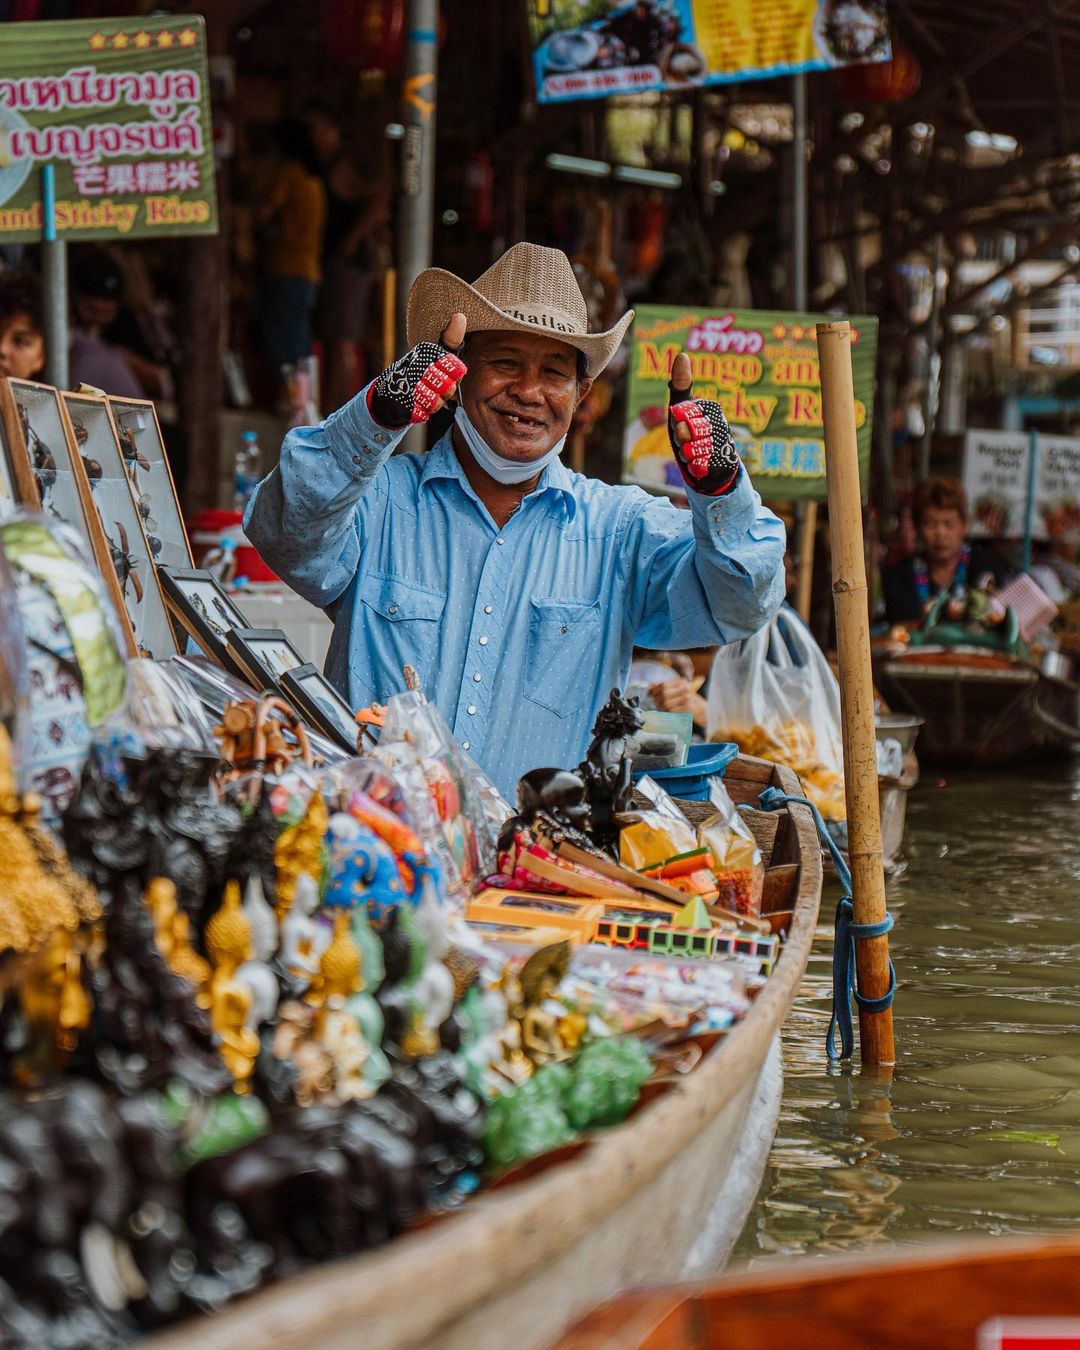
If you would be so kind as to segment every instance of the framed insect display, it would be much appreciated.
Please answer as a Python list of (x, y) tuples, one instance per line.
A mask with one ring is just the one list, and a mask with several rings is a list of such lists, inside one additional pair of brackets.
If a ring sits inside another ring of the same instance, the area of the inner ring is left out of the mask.
[(283, 631), (276, 629), (237, 628), (229, 630), (226, 636), (226, 646), (231, 665), (240, 670), (256, 690), (279, 689), (281, 678), (287, 671), (294, 671), (306, 664), (303, 657), (295, 650)]
[(155, 562), (177, 568), (192, 568), (192, 556), (158, 419), (152, 402), (109, 396), (106, 400), (113, 418), (130, 489), (144, 523)]
[(72, 468), (81, 479), (106, 541), (108, 562), (101, 569), (114, 573), (136, 648), (160, 661), (176, 653), (177, 646), (141, 517), (127, 483), (127, 475), (110, 413), (104, 397), (64, 393), (60, 395)]
[[(16, 490), (22, 504), (64, 522), (75, 532), (89, 560), (96, 564), (123, 622), (127, 616), (112, 550), (92, 501), (90, 486), (80, 458), (72, 453), (71, 433), (58, 390), (32, 381), (0, 380), (0, 418), (10, 452)], [(128, 621), (123, 624), (130, 655), (137, 652), (134, 634)]]
[(192, 638), (204, 652), (224, 668), (242, 675), (242, 671), (229, 656), (226, 637), (231, 629), (243, 630), (248, 627), (248, 621), (211, 573), (206, 570), (160, 566), (157, 571), (167, 608), (181, 630)]
[(28, 455), (21, 449), (26, 436), (12, 437), (7, 428), (8, 421), (16, 421), (19, 415), (6, 379), (0, 382), (0, 469), (0, 499), (23, 504), (37, 510), (40, 506), (38, 490)]
[(352, 752), (356, 753), (360, 729), (350, 708), (340, 694), (315, 665), (307, 663), (295, 669), (285, 671), (278, 680), (281, 691), (305, 721)]

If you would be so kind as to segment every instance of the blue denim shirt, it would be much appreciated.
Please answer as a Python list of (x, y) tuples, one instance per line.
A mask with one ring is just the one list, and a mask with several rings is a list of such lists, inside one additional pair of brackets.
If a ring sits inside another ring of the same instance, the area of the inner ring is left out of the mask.
[(720, 497), (691, 496), (689, 512), (632, 487), (612, 486), (569, 472), (558, 459), (546, 468), (536, 489), (500, 530), (468, 483), (447, 433), (428, 454), (389, 456), (401, 437), (372, 420), (363, 392), (318, 426), (293, 430), (285, 437), (279, 465), (260, 484), (245, 516), (246, 533), (269, 565), (301, 595), (332, 612), (336, 622), (325, 671), (355, 709), (403, 689), (402, 666), (412, 665), (457, 737), (512, 802), (517, 778), (536, 766), (574, 767), (583, 758), (596, 714), (613, 688), (624, 686), (634, 644), (659, 649), (722, 644), (750, 635), (772, 616), (784, 598), (784, 525), (761, 503), (744, 470), (731, 491)]

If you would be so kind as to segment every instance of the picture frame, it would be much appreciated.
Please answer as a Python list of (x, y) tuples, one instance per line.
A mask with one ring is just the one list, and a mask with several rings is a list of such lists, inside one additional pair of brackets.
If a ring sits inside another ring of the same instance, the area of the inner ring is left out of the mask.
[[(120, 620), (129, 656), (137, 656), (140, 650), (121, 585), (112, 548), (91, 495), (91, 488), (81, 456), (77, 451), (60, 392), (51, 386), (23, 380), (0, 380), (0, 418), (10, 450), (17, 487), (24, 505), (66, 523), (75, 533), (90, 560), (97, 566)], [(171, 642), (172, 632), (161, 600), (160, 617), (170, 641), (163, 655), (170, 655), (176, 648)], [(28, 485), (21, 464), (31, 477)]]
[(358, 744), (361, 729), (347, 703), (326, 677), (314, 664), (306, 663), (298, 668), (284, 672), (280, 677), (279, 685), (283, 694), (306, 722), (354, 754), (359, 754)]
[(159, 542), (160, 547), (155, 555), (156, 564), (179, 568), (193, 568), (192, 554), (156, 409), (152, 401), (108, 395), (105, 399), (115, 427), (130, 490), (137, 507), (148, 523), (147, 529)]
[(231, 597), (226, 593), (216, 577), (207, 570), (160, 565), (157, 570), (166, 606), (179, 631), (193, 639), (202, 651), (226, 670), (243, 675), (230, 656), (227, 647), (227, 635), (230, 630), (242, 630), (249, 627), (247, 620)]
[(243, 627), (229, 630), (226, 636), (226, 648), (230, 662), (257, 691), (268, 689), (281, 692), (280, 678), (287, 672), (306, 665), (305, 658), (298, 653), (281, 629), (260, 629)]
[(142, 516), (128, 485), (127, 473), (107, 401), (101, 396), (63, 392), (58, 396), (68, 439), (69, 458), (97, 518), (106, 545), (108, 561), (101, 568), (116, 578), (123, 607), (121, 615), (130, 625), (136, 650), (161, 661), (177, 652), (177, 641), (164, 600), (154, 559), (155, 545), (147, 534)]
[(21, 428), (17, 435), (15, 429), (19, 418), (9, 379), (0, 380), (0, 499), (40, 511), (40, 497)]

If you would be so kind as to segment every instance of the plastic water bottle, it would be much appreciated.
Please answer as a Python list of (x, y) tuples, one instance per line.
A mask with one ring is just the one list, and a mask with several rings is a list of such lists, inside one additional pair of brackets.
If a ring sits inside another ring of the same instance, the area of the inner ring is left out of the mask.
[(255, 431), (247, 430), (242, 433), (241, 445), (236, 454), (234, 470), (234, 506), (237, 511), (243, 512), (261, 476), (260, 463), (260, 452)]

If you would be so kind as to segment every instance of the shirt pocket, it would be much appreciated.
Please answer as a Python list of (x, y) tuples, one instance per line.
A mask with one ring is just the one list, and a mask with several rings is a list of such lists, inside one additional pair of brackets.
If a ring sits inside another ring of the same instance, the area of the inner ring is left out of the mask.
[(602, 627), (599, 602), (585, 603), (552, 599), (532, 599), (524, 676), (523, 692), (527, 699), (563, 718), (578, 713), (584, 704), (592, 698), (597, 677)]
[(359, 594), (366, 610), (369, 629), (376, 637), (376, 662), (381, 669), (374, 671), (376, 685), (389, 678), (391, 689), (403, 688), (400, 669), (408, 663), (419, 674), (421, 687), (430, 693), (434, 688), (440, 622), (446, 605), (446, 592), (435, 592), (387, 575), (369, 574), (362, 581)]

